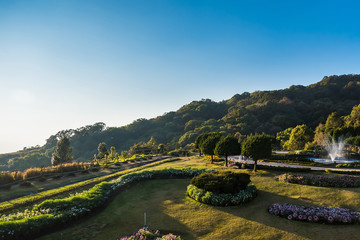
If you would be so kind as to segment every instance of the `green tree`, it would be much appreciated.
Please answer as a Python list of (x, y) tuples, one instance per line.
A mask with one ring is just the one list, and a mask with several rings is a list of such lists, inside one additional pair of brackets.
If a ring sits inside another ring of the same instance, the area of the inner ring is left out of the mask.
[(299, 125), (294, 128), (291, 132), (289, 140), (284, 144), (284, 148), (290, 150), (300, 150), (304, 149), (305, 145), (307, 142), (311, 142), (313, 138), (313, 131), (304, 124), (303, 125)]
[(204, 154), (212, 156), (211, 157), (211, 163), (213, 163), (213, 158), (214, 152), (216, 145), (220, 139), (221, 139), (222, 135), (221, 133), (212, 133), (205, 139), (204, 139), (200, 147), (201, 150)]
[(346, 126), (350, 127), (360, 127), (360, 104), (358, 105), (353, 107), (352, 111), (351, 111), (350, 115), (346, 116), (345, 118), (345, 122)]
[(151, 149), (152, 153), (155, 153), (157, 150), (157, 143), (154, 137), (152, 136), (148, 142), (146, 143), (148, 144), (146, 144), (149, 149)]
[(104, 142), (100, 143), (99, 142), (98, 149), (98, 153), (96, 157), (97, 159), (101, 159), (105, 157), (105, 155), (108, 155), (107, 144)]
[(331, 135), (332, 135), (334, 130), (338, 128), (341, 128), (344, 124), (344, 122), (340, 115), (335, 112), (332, 112), (328, 117), (325, 124), (325, 132), (330, 134)]
[(287, 140), (288, 141), (290, 137), (292, 129), (294, 128), (291, 127), (289, 128), (288, 128), (283, 131), (277, 133), (276, 140), (280, 141), (280, 142), (282, 148)]
[(64, 136), (57, 142), (55, 151), (52, 155), (51, 162), (53, 166), (58, 165), (64, 163), (68, 163), (72, 161), (73, 160), (73, 156), (71, 156), (72, 150), (72, 149), (70, 146), (70, 139), (66, 136)]
[(257, 161), (260, 159), (269, 158), (271, 157), (272, 149), (272, 144), (274, 141), (274, 137), (273, 137), (269, 135), (262, 134), (260, 135), (256, 134), (256, 135), (249, 136), (249, 137), (245, 139), (242, 145), (242, 154), (245, 156), (252, 158), (254, 161), (254, 172), (258, 171), (257, 170)]
[(199, 153), (199, 155), (200, 157), (202, 153), (201, 148), (202, 145), (204, 141), (210, 134), (211, 133), (203, 133), (199, 135), (198, 136), (195, 141), (195, 149), (198, 149)]
[(226, 156), (225, 157), (225, 165), (227, 168), (228, 164), (228, 155), (237, 155), (241, 154), (241, 146), (236, 137), (231, 136), (227, 136), (220, 139), (218, 143), (216, 145), (214, 153), (218, 155)]
[(119, 155), (116, 151), (116, 149), (113, 145), (110, 149), (110, 153), (109, 153), (108, 157), (113, 160), (113, 159), (117, 159), (119, 156)]

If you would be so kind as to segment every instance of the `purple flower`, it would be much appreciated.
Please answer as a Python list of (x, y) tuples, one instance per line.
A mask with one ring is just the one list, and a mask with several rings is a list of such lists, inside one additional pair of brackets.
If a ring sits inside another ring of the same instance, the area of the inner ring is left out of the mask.
[(290, 220), (292, 220), (293, 216), (292, 218), (292, 215), (288, 215), (287, 219), (288, 218)]

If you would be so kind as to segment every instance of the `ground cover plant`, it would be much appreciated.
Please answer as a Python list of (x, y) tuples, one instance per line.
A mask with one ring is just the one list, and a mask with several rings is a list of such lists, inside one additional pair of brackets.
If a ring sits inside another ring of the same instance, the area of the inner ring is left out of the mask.
[(292, 174), (286, 173), (277, 177), (277, 179), (281, 182), (287, 183), (291, 183), (305, 185), (317, 186), (322, 187), (345, 187), (343, 188), (352, 187), (359, 187), (360, 185), (360, 177), (355, 176), (339, 175), (333, 175), (311, 174)]
[(181, 238), (180, 236), (176, 236), (171, 233), (164, 235), (161, 234), (159, 230), (151, 230), (146, 227), (139, 229), (138, 232), (130, 236), (120, 238), (120, 239), (117, 240), (181, 240)]
[(113, 194), (118, 190), (127, 185), (136, 182), (147, 179), (152, 179), (168, 177), (192, 177), (208, 170), (204, 169), (168, 169), (136, 172), (127, 174), (109, 182), (101, 182), (90, 189), (81, 193), (62, 199), (54, 199), (46, 200), (33, 208), (31, 212), (26, 212), (13, 215), (3, 216), (0, 223), (0, 239), (24, 239), (22, 238), (36, 236), (46, 229), (50, 229), (60, 224), (68, 223), (81, 217), (102, 206), (109, 198)]
[(268, 210), (270, 214), (274, 215), (291, 220), (295, 220), (309, 222), (313, 222), (331, 224), (349, 224), (360, 223), (360, 212), (350, 210), (350, 209), (341, 208), (321, 207), (311, 207), (299, 206), (291, 204), (284, 204), (277, 203), (270, 205)]

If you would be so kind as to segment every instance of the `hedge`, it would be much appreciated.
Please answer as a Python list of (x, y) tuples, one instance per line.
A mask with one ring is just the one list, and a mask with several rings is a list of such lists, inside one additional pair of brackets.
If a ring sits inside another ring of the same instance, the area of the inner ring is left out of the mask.
[(255, 186), (251, 185), (247, 186), (244, 190), (240, 190), (237, 194), (221, 193), (215, 193), (206, 191), (191, 184), (189, 184), (186, 192), (189, 197), (199, 202), (211, 205), (218, 206), (223, 206), (240, 205), (245, 203), (253, 199), (257, 196), (257, 190)]
[(32, 239), (62, 224), (66, 224), (83, 216), (104, 205), (111, 196), (123, 187), (127, 186), (128, 184), (150, 179), (189, 177), (193, 177), (207, 171), (215, 171), (206, 169), (195, 169), (187, 168), (185, 169), (168, 169), (145, 171), (130, 173), (109, 182), (103, 182), (96, 185), (90, 189), (66, 198), (60, 199), (52, 199), (46, 200), (34, 207), (31, 211), (27, 210), (23, 212), (19, 212), (14, 214), (0, 216), (0, 239)]
[[(259, 170), (271, 170), (287, 172), (310, 172), (312, 171), (310, 167), (293, 167), (281, 166), (263, 165), (259, 165), (258, 163), (257, 168)], [(254, 164), (240, 163), (237, 162), (236, 165), (237, 166), (240, 168), (253, 169)]]

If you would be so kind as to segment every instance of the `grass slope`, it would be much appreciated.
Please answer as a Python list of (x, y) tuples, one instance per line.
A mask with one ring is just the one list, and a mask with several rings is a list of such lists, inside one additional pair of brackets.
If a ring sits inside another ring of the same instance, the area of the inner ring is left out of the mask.
[[(143, 182), (121, 193), (100, 213), (67, 229), (39, 238), (43, 240), (52, 239), (99, 239), (115, 239), (136, 232), (143, 224), (143, 213), (147, 212), (149, 226), (164, 233), (171, 232), (181, 236), (185, 239), (356, 239), (360, 233), (359, 225), (332, 225), (314, 224), (287, 220), (267, 214), (267, 207), (271, 204), (277, 202), (283, 203), (287, 202), (302, 205), (315, 205), (350, 208), (360, 212), (360, 188), (345, 189), (304, 186), (280, 183), (275, 180), (276, 173), (265, 171), (260, 171), (250, 177), (259, 190), (259, 195), (255, 200), (242, 206), (228, 207), (214, 207), (198, 203), (185, 195), (186, 187), (191, 179), (155, 180)], [(160, 165), (154, 168), (192, 166), (200, 167), (211, 166), (195, 158), (184, 158), (184, 160)], [(215, 168), (223, 168), (219, 166), (210, 165)], [(237, 171), (248, 172), (247, 170), (233, 170)]]

